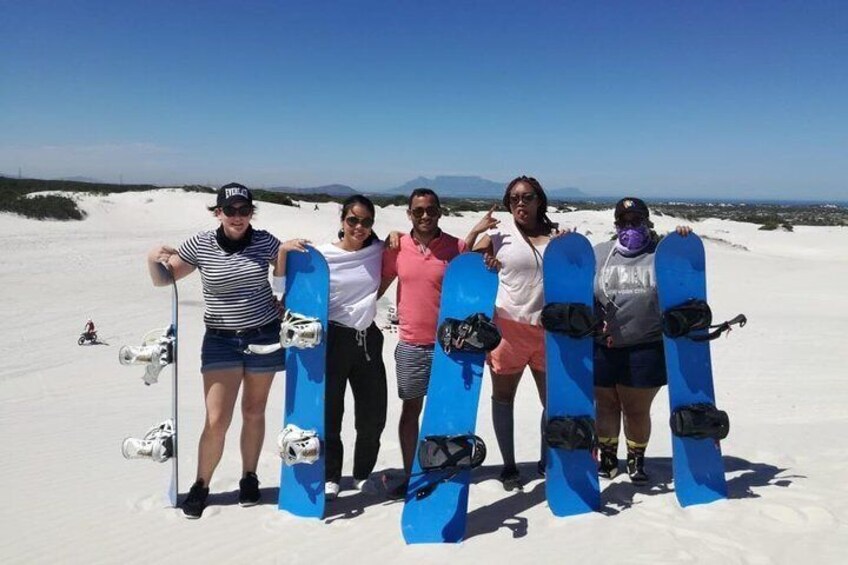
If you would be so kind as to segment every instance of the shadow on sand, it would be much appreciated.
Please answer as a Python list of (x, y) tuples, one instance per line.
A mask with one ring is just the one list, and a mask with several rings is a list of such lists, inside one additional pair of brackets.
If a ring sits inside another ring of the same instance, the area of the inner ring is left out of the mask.
[[(336, 521), (353, 519), (364, 514), (368, 507), (378, 505), (385, 505), (397, 503), (403, 504), (403, 500), (391, 500), (386, 497), (386, 492), (381, 479), (381, 475), (394, 474), (402, 474), (401, 470), (386, 470), (381, 473), (373, 474), (370, 480), (371, 488), (376, 489), (369, 492), (356, 492), (345, 495), (345, 490), (342, 491), (342, 495), (333, 501), (328, 501), (325, 506), (325, 514), (324, 519), (325, 523), (330, 524)], [(343, 489), (352, 489), (352, 479), (342, 481), (341, 485)]]
[[(206, 502), (210, 506), (229, 506), (238, 505), (239, 491), (236, 490), (224, 492), (211, 492)], [(277, 506), (280, 488), (276, 487), (259, 488), (261, 497), (257, 506), (262, 505), (270, 505)]]
[[(366, 507), (382, 504), (401, 503), (404, 501), (397, 501), (387, 500), (385, 490), (378, 490), (374, 492), (350, 492), (353, 488), (351, 479), (347, 478), (342, 481), (342, 492), (340, 497), (335, 500), (326, 502), (324, 521), (330, 523), (342, 519), (352, 519), (364, 514)], [(208, 506), (232, 506), (238, 504), (239, 491), (237, 489), (224, 492), (211, 492), (207, 501)], [(279, 487), (260, 488), (261, 498), (258, 506), (277, 506), (279, 497)], [(374, 476), (375, 485), (380, 482), (379, 475)], [(180, 502), (182, 502), (187, 494), (180, 494)], [(396, 470), (397, 475), (402, 471)]]
[(806, 475), (783, 475), (788, 469), (766, 463), (756, 462), (751, 462), (741, 458), (729, 456), (724, 456), (725, 470), (727, 475), (735, 475), (727, 481), (728, 489), (728, 499), (758, 498), (761, 496), (753, 491), (753, 487), (764, 487), (768, 486), (787, 487), (793, 483), (793, 479), (805, 479)]
[[(543, 481), (536, 484), (530, 491), (505, 493), (505, 497), (489, 505), (476, 509), (468, 514), (466, 539), (480, 535), (495, 532), (502, 528), (510, 529), (514, 538), (526, 536), (528, 529), (528, 520), (520, 515), (535, 506), (546, 503), (545, 485)], [(634, 507), (636, 497), (673, 494), (672, 467), (671, 457), (647, 458), (646, 466), (651, 478), (647, 485), (634, 486), (626, 476), (620, 476), (612, 481), (601, 480), (601, 505), (600, 513), (607, 516), (613, 516)], [(771, 486), (788, 487), (796, 479), (805, 477), (796, 475), (782, 475), (787, 469), (764, 463), (748, 461), (739, 457), (725, 456), (723, 460), (728, 478), (728, 497), (732, 499), (759, 498), (754, 488)], [(500, 466), (483, 466), (473, 475), (472, 482), (477, 483), (491, 479), (497, 479)], [(519, 464), (523, 478), (536, 478), (536, 463)]]
[[(465, 540), (477, 536), (495, 532), (503, 528), (511, 531), (513, 538), (520, 538), (526, 536), (528, 531), (528, 519), (520, 515), (531, 508), (545, 503), (546, 498), (544, 481), (539, 481), (528, 491), (526, 486), (523, 491), (504, 492), (504, 498), (486, 506), (474, 510), (468, 513)], [(472, 476), (473, 485), (491, 479), (497, 480), (501, 469), (501, 465), (481, 466)], [(536, 462), (519, 464), (518, 468), (525, 481), (539, 479)]]
[[(503, 528), (511, 531), (513, 539), (527, 536), (530, 522), (521, 515), (535, 506), (546, 504), (545, 482), (537, 481), (530, 490), (507, 492), (497, 501), (469, 512), (465, 539), (496, 532)], [(650, 475), (648, 485), (634, 486), (626, 476), (620, 476), (612, 481), (601, 480), (602, 498), (600, 513), (607, 516), (614, 516), (637, 505), (636, 497), (673, 494), (672, 461), (668, 456), (646, 459), (646, 467)], [(801, 475), (784, 475), (787, 469), (760, 462), (752, 462), (738, 457), (727, 456), (723, 458), (728, 478), (728, 499), (760, 498), (755, 488), (774, 486), (787, 488), (797, 479), (806, 478)], [(340, 520), (354, 519), (364, 514), (368, 507), (379, 505), (402, 504), (403, 500), (388, 500), (379, 474), (374, 474), (372, 481), (378, 488), (377, 492), (348, 492), (352, 487), (348, 478), (343, 484), (342, 496), (326, 504), (324, 521), (328, 524)], [(472, 484), (498, 479), (500, 465), (487, 465), (474, 470)], [(210, 494), (209, 505), (228, 506), (238, 504), (238, 490)], [(279, 487), (260, 488), (262, 496), (259, 504), (277, 506)], [(519, 470), (526, 481), (535, 481), (538, 477), (535, 462), (519, 464)], [(389, 477), (399, 477), (402, 472), (398, 469), (389, 469), (381, 473)]]

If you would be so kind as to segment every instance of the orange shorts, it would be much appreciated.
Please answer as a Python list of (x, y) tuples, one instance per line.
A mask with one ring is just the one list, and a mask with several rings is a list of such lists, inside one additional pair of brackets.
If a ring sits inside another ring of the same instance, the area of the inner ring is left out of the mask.
[(544, 372), (546, 370), (544, 330), (542, 326), (537, 326), (497, 317), (493, 320), (501, 333), (501, 341), (497, 348), (490, 352), (487, 357), (487, 361), (492, 372), (503, 375), (521, 373), (528, 364), (531, 369)]

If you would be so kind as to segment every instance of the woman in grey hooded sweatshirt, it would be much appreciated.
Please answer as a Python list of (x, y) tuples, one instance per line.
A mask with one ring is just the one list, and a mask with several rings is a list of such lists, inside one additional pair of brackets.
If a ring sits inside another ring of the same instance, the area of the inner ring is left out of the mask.
[[(661, 317), (657, 295), (654, 265), (655, 252), (659, 239), (652, 229), (647, 206), (641, 199), (629, 197), (620, 200), (614, 209), (616, 238), (595, 246), (596, 265), (595, 290), (596, 309), (603, 320), (603, 332), (595, 342), (594, 365), (596, 409), (596, 429), (598, 437), (599, 472), (602, 477), (612, 478), (619, 473), (618, 446), (622, 420), (627, 447), (627, 471), (633, 484), (645, 483), (648, 479), (644, 466), (644, 456), (651, 432), (650, 409), (656, 394), (667, 381), (662, 335)], [(691, 232), (690, 227), (678, 226), (676, 231), (683, 236)]]

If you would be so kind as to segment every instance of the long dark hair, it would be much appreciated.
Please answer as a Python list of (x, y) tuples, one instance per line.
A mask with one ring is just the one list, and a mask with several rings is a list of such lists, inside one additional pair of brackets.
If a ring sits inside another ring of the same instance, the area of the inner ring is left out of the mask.
[[(376, 219), (375, 207), (372, 201), (365, 196), (358, 194), (354, 194), (345, 199), (342, 204), (341, 219), (343, 222), (349, 211), (355, 206), (359, 205), (363, 206), (370, 212), (372, 219)], [(374, 241), (379, 239), (372, 228), (371, 233), (367, 239), (363, 243), (363, 248), (367, 247)], [(338, 232), (339, 239), (343, 239), (344, 234), (344, 230), (341, 228)]]
[[(534, 178), (521, 175), (509, 182), (506, 188), (502, 201), (505, 208), (511, 212), (511, 208), (510, 195), (512, 188), (520, 182), (524, 183), (531, 187), (535, 194), (539, 202), (537, 213), (537, 221), (549, 235), (559, 226), (551, 220), (547, 215), (547, 207), (548, 201), (544, 190), (539, 182)], [(523, 233), (522, 229), (516, 225), (521, 232)]]

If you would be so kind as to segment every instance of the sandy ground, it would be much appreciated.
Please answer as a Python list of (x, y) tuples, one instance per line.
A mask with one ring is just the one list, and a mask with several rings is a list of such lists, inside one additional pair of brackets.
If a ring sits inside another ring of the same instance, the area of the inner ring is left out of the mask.
[[(225, 454), (213, 480), (210, 505), (200, 521), (187, 521), (165, 501), (168, 466), (122, 459), (119, 446), (126, 435), (138, 435), (169, 414), (168, 376), (155, 386), (144, 387), (139, 370), (117, 364), (118, 346), (136, 343), (147, 330), (168, 324), (170, 299), (169, 290), (152, 288), (146, 272), (144, 253), (156, 243), (175, 244), (216, 223), (205, 207), (213, 202), (210, 196), (164, 189), (154, 192), (78, 198), (89, 216), (82, 222), (40, 222), (0, 213), (2, 308), (6, 320), (0, 341), (0, 443), (0, 483), (2, 487), (0, 558), (4, 563), (58, 562), (89, 563), (208, 562), (354, 563), (393, 562), (441, 563), (449, 559), (493, 563), (580, 562), (617, 563), (842, 563), (848, 553), (848, 481), (844, 481), (848, 388), (844, 367), (848, 303), (843, 292), (848, 269), (848, 228), (796, 227), (795, 232), (760, 232), (755, 225), (708, 219), (692, 227), (706, 239), (710, 302), (717, 318), (747, 313), (749, 326), (712, 345), (718, 405), (732, 415), (732, 434), (722, 443), (731, 496), (728, 501), (681, 509), (672, 492), (667, 396), (662, 392), (653, 409), (655, 428), (646, 463), (653, 479), (649, 488), (634, 488), (624, 476), (602, 484), (602, 510), (593, 514), (558, 520), (547, 509), (543, 482), (532, 475), (539, 449), (538, 422), (541, 407), (528, 374), (516, 401), (516, 446), (523, 473), (531, 479), (522, 493), (505, 493), (496, 478), (500, 463), (490, 419), (490, 382), (484, 381), (477, 431), (492, 445), (487, 463), (473, 476), (466, 542), (451, 546), (405, 546), (400, 530), (401, 503), (349, 490), (329, 506), (324, 521), (298, 519), (276, 510), (279, 464), (274, 443), (283, 403), (283, 377), (277, 377), (268, 406), (268, 430), (259, 470), (265, 504), (245, 509), (236, 504), (241, 462), (237, 446), (240, 421), (236, 415)], [(197, 441), (203, 421), (199, 352), (203, 328), (199, 276), (181, 281), (181, 479), (184, 493), (194, 478)], [(307, 237), (318, 243), (331, 240), (338, 226), (339, 205), (304, 203), (303, 209), (262, 204), (253, 224), (282, 238)], [(395, 428), (401, 407), (395, 392), (393, 351), (397, 334), (387, 332), (384, 355), (389, 375), (389, 414), (377, 471), (399, 469), (401, 459)], [(554, 220), (585, 233), (594, 244), (610, 236), (612, 211), (554, 214)], [(409, 229), (403, 208), (378, 209), (375, 230)], [(80, 347), (75, 343), (88, 316), (94, 319), (104, 345)], [(481, 214), (443, 218), (444, 230), (463, 236)], [(668, 231), (681, 221), (657, 216), (658, 231)], [(352, 413), (349, 409), (344, 434), (346, 445), (353, 445)], [(351, 450), (346, 451), (345, 473), (351, 472)]]

